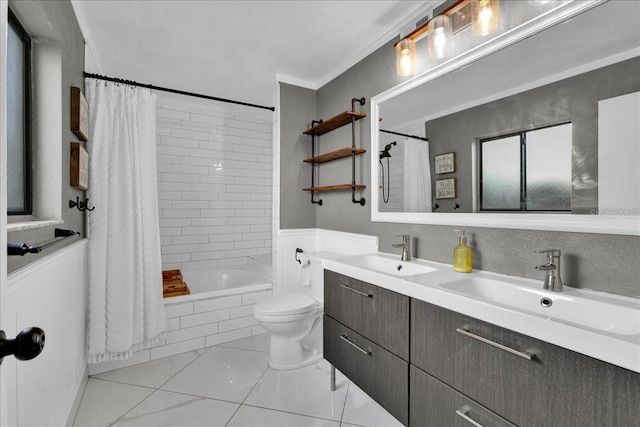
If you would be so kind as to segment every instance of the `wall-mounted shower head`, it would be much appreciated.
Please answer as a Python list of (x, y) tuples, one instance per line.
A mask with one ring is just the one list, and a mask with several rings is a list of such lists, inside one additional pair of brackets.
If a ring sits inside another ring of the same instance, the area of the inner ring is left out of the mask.
[(398, 144), (396, 143), (398, 142), (394, 141), (385, 146), (384, 150), (380, 151), (380, 159), (386, 158), (390, 158), (391, 156), (391, 154), (389, 152), (393, 145), (394, 146)]

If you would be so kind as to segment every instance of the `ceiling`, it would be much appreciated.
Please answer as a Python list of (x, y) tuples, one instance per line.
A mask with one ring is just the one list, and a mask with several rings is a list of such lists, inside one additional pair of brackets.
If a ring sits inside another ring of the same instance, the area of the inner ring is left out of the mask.
[(283, 1), (141, 0), (71, 0), (87, 44), (87, 58), (86, 71), (171, 88), (268, 106), (273, 105), (274, 84), (277, 80), (316, 89), (333, 79), (373, 51), (398, 35), (402, 29), (419, 17), (433, 1), (336, 0), (328, 1), (311, 0)]

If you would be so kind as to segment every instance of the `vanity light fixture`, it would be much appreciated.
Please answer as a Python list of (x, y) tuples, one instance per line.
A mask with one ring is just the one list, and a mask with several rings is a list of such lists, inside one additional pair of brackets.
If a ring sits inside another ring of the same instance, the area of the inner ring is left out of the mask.
[(472, 34), (475, 36), (485, 36), (494, 32), (499, 28), (500, 18), (499, 0), (472, 0)]
[[(429, 56), (433, 59), (441, 59), (446, 57), (451, 46), (454, 31), (459, 31), (467, 26), (471, 20), (472, 34), (476, 36), (486, 36), (496, 31), (500, 24), (500, 11), (499, 0), (449, 0), (433, 19), (424, 22), (394, 45), (396, 53), (397, 74), (401, 76), (410, 76), (416, 72), (416, 61), (415, 42), (427, 33)], [(529, 0), (533, 1), (545, 1), (543, 0)], [(467, 12), (471, 8), (471, 13)]]
[(441, 59), (445, 57), (449, 48), (451, 42), (452, 32), (452, 27), (450, 15), (456, 13), (463, 7), (469, 4), (471, 0), (461, 0), (453, 1), (449, 0), (449, 5), (434, 18), (417, 24), (416, 29), (411, 32), (394, 45), (396, 52), (397, 75), (406, 76), (412, 75), (416, 72), (415, 43), (426, 34), (428, 35), (429, 56), (434, 59)]

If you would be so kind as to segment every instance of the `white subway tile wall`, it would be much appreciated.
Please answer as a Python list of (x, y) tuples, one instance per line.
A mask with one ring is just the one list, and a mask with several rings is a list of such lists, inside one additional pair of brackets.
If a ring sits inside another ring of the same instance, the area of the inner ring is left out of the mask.
[(272, 117), (271, 113), (240, 112), (179, 103), (159, 101), (157, 105), (157, 151), (158, 189), (163, 269), (215, 268), (247, 264), (247, 257), (270, 253), (272, 234)]
[(230, 296), (215, 297), (201, 300), (193, 300), (175, 303), (166, 302), (165, 306), (166, 314), (169, 324), (169, 329), (166, 333), (165, 340), (151, 349), (151, 359), (158, 354), (168, 355), (177, 352), (206, 347), (266, 332), (259, 325), (253, 314), (253, 307), (257, 302), (273, 297), (272, 289), (259, 291)]

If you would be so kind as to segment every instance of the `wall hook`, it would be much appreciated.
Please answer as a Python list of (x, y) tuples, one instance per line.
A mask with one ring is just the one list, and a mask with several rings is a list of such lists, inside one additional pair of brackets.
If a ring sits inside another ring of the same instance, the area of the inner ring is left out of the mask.
[(455, 210), (459, 209), (460, 207), (461, 206), (457, 203), (456, 203), (453, 208)]
[(300, 264), (302, 264), (301, 260), (298, 259), (298, 254), (304, 253), (302, 252), (304, 251), (300, 248), (296, 248), (295, 255), (295, 261), (296, 261)]
[(69, 208), (73, 208), (75, 207), (80, 211), (93, 211), (95, 208), (95, 206), (90, 208), (88, 207), (88, 203), (89, 199), (87, 198), (86, 197), (85, 201), (80, 201), (78, 196), (77, 198), (76, 196), (76, 201), (70, 200), (69, 201)]

